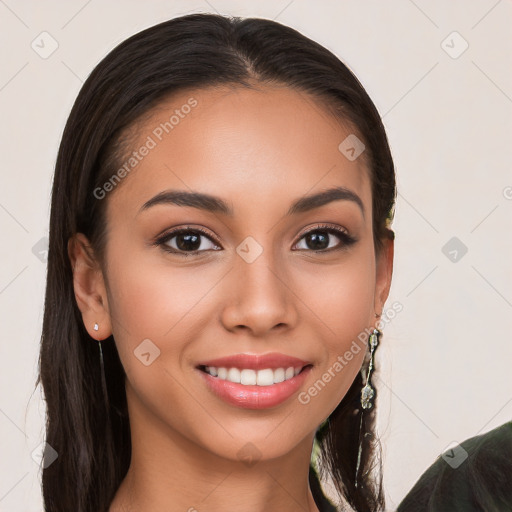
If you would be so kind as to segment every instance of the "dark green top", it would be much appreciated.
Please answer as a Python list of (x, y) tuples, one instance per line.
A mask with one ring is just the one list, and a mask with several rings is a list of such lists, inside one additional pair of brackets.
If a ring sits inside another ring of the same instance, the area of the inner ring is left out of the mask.
[(511, 421), (487, 433), (470, 438), (454, 448), (445, 452), (426, 470), (403, 500), (398, 507), (397, 512), (512, 512), (512, 421)]

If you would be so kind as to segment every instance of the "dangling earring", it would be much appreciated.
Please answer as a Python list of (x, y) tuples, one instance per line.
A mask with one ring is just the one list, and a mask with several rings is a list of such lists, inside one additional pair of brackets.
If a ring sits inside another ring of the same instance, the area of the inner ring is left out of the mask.
[(361, 405), (363, 409), (370, 409), (373, 405), (372, 401), (375, 395), (375, 391), (371, 384), (371, 378), (374, 368), (374, 357), (375, 351), (379, 343), (379, 337), (381, 333), (378, 329), (374, 329), (372, 333), (369, 338), (370, 355), (370, 359), (369, 363), (367, 376), (365, 384), (361, 391)]
[[(363, 420), (364, 412), (373, 407), (373, 400), (375, 396), (375, 390), (372, 386), (371, 382), (371, 378), (374, 368), (374, 359), (375, 351), (379, 343), (379, 336), (381, 335), (381, 331), (375, 328), (369, 337), (368, 342), (370, 350), (370, 359), (365, 384), (361, 391), (361, 396), (360, 400), (361, 406), (358, 455), (355, 478), (355, 487), (359, 488), (359, 475), (362, 453), (363, 444), (362, 440)], [(365, 433), (364, 437), (371, 435), (370, 433)]]
[[(104, 361), (102, 349), (101, 340), (98, 339), (99, 350), (100, 358), (101, 376), (102, 386), (102, 390), (104, 398), (105, 405), (108, 414), (109, 407), (109, 403), (106, 382), (104, 366)], [(100, 326), (96, 322), (93, 327), (94, 331), (98, 331)]]

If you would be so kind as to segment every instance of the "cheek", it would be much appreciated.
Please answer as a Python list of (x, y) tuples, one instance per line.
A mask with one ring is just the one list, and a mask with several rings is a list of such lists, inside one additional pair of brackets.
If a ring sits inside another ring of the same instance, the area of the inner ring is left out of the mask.
[(151, 364), (151, 368), (161, 367), (172, 373), (183, 370), (187, 363), (184, 358), (188, 357), (189, 349), (198, 338), (204, 326), (211, 321), (212, 292), (224, 273), (205, 265), (183, 265), (173, 264), (156, 250), (138, 250), (133, 248), (122, 250), (113, 243), (111, 252), (108, 278), (109, 288), (109, 305), (113, 333), (119, 355), (126, 373), (137, 379), (142, 375), (148, 375), (145, 366), (141, 365), (140, 354), (150, 352), (150, 359), (157, 354), (156, 365)]
[(334, 347), (341, 342), (354, 337), (367, 328), (374, 319), (375, 269), (375, 260), (370, 248), (363, 247), (345, 259), (339, 265), (312, 267), (303, 267), (301, 272), (297, 272), (300, 285), (298, 295), (317, 317), (317, 321), (326, 335), (330, 345)]
[[(347, 258), (346, 263), (336, 268), (323, 269), (317, 272), (316, 280), (311, 275), (303, 280), (303, 296), (307, 298), (306, 302), (315, 315), (308, 314), (317, 327), (316, 336), (323, 339), (322, 356), (313, 384), (300, 399), (303, 404), (309, 403), (325, 416), (332, 412), (345, 395), (361, 368), (367, 348), (367, 338), (374, 316), (375, 264), (372, 251), (358, 251), (357, 257)], [(310, 285), (316, 281), (316, 286)]]
[(201, 277), (201, 271), (197, 268), (171, 269), (160, 262), (154, 262), (151, 257), (132, 257), (117, 264), (109, 276), (111, 303), (110, 309), (113, 325), (114, 337), (124, 345), (129, 344), (132, 350), (144, 339), (148, 338), (159, 344), (163, 339), (174, 338), (173, 333), (182, 329), (184, 325), (194, 322), (194, 308), (215, 282), (205, 276)]

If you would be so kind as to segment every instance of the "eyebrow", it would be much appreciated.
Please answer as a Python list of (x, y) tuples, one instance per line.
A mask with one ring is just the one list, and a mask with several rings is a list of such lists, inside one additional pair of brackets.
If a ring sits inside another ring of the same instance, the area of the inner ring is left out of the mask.
[[(209, 212), (223, 214), (230, 217), (234, 217), (234, 212), (231, 206), (225, 201), (219, 197), (204, 193), (175, 190), (167, 190), (158, 194), (144, 203), (139, 212), (139, 213), (154, 206), (164, 204), (170, 204), (200, 209)], [(357, 204), (361, 211), (364, 218), (365, 212), (363, 203), (360, 197), (350, 190), (344, 187), (335, 187), (296, 200), (290, 207), (286, 216), (302, 213), (318, 208), (334, 201), (342, 200), (351, 201)]]

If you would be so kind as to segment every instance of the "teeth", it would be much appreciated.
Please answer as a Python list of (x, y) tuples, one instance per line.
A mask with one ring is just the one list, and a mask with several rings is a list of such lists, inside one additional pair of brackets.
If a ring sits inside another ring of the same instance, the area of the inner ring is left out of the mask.
[(239, 369), (235, 368), (230, 368), (228, 371), (227, 376), (227, 380), (234, 382), (240, 383), (241, 379), (240, 380), (241, 374), (241, 373)]
[(294, 367), (271, 369), (265, 369), (261, 370), (230, 368), (206, 366), (205, 371), (209, 374), (220, 379), (244, 385), (250, 385), (267, 386), (279, 383), (292, 378), (300, 373), (302, 367)]
[(256, 373), (253, 369), (252, 371), (256, 374), (256, 380), (257, 385), (261, 386), (265, 386), (272, 385), (274, 382), (274, 371), (271, 369), (263, 369), (265, 370), (260, 370)]
[(240, 383), (244, 385), (256, 385), (257, 383), (257, 372), (251, 369), (243, 369), (240, 373)]

